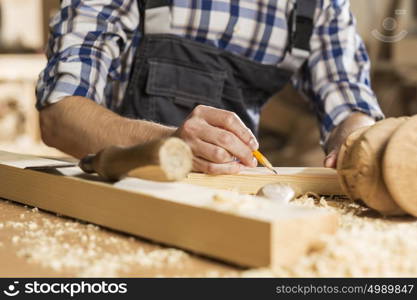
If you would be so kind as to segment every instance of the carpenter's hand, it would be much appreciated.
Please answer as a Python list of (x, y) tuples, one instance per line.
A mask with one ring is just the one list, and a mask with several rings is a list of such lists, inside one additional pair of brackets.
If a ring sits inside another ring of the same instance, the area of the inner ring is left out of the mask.
[(238, 173), (243, 166), (253, 167), (257, 166), (257, 160), (252, 156), (252, 151), (258, 149), (259, 145), (254, 135), (245, 125), (235, 113), (206, 106), (198, 105), (192, 112), (180, 128), (176, 131), (175, 135), (183, 139), (191, 148), (195, 157), (193, 165), (193, 170), (211, 174), (231, 174)]
[(347, 119), (333, 130), (325, 146), (326, 157), (324, 161), (324, 166), (328, 168), (336, 168), (338, 154), (340, 147), (344, 142), (347, 137), (354, 131), (359, 128), (373, 125), (375, 123), (374, 119), (364, 114), (360, 113), (355, 113), (350, 115)]

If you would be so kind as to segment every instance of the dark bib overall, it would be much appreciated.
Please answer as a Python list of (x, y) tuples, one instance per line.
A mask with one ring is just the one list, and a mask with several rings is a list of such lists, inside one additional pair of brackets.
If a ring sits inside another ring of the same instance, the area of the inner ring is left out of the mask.
[(246, 58), (215, 47), (168, 33), (149, 33), (152, 28), (146, 22), (147, 15), (153, 12), (152, 19), (156, 11), (166, 8), (165, 13), (169, 12), (169, 0), (149, 0), (147, 5), (144, 1), (139, 1), (141, 20), (141, 40), (136, 54), (129, 84), (119, 113), (126, 117), (147, 120), (178, 127), (198, 104), (202, 104), (235, 112), (250, 129), (256, 134), (259, 123), (260, 111), (262, 107), (271, 96), (280, 91), (283, 87), (307, 60), (310, 50), (309, 43), (313, 28), (313, 21), (316, 4), (316, 0), (297, 0), (289, 20), (289, 38), (285, 59), (278, 66), (266, 65), (252, 61)]

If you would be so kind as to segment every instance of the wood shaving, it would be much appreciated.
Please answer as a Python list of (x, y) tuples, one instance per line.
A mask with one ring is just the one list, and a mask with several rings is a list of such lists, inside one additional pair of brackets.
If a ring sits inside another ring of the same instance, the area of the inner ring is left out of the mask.
[(186, 252), (176, 249), (164, 248), (147, 251), (141, 248), (131, 247), (132, 239), (127, 239), (123, 236), (110, 236), (106, 231), (92, 224), (85, 224), (74, 221), (50, 220), (46, 218), (38, 221), (8, 221), (0, 225), (10, 230), (14, 230), (19, 233), (11, 237), (11, 243), (19, 249), (16, 253), (18, 257), (24, 258), (31, 263), (35, 263), (58, 272), (67, 271), (74, 271), (77, 277), (113, 277), (129, 271), (132, 267), (138, 267), (158, 269), (175, 266), (179, 270), (189, 256)]
[(417, 277), (417, 240), (413, 238), (417, 233), (417, 221), (411, 217), (397, 217), (385, 218), (372, 210), (358, 203), (345, 199), (337, 199), (331, 200), (323, 198), (319, 200), (304, 196), (292, 202), (292, 204), (330, 210), (339, 212), (341, 216), (340, 228), (334, 236), (324, 236), (322, 240), (324, 246), (303, 257), (294, 265), (289, 268), (283, 268), (275, 270), (267, 269), (250, 270), (242, 273), (242, 277)]
[(258, 197), (259, 196), (265, 197), (271, 200), (281, 204), (288, 204), (288, 202), (292, 200), (296, 195), (295, 191), (294, 190), (291, 186), (287, 184), (277, 183), (271, 183), (273, 184), (268, 184), (262, 187), (257, 193)]
[(225, 211), (233, 213), (238, 213), (242, 211), (248, 211), (260, 209), (263, 204), (258, 200), (252, 196), (248, 195), (240, 194), (236, 192), (229, 192), (227, 193), (218, 193), (214, 194), (212, 200), (213, 200), (211, 204), (209, 204), (210, 207), (221, 211)]

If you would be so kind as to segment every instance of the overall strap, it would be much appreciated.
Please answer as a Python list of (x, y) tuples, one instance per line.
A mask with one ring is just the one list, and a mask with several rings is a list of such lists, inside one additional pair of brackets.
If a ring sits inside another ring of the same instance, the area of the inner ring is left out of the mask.
[(169, 6), (171, 4), (171, 0), (151, 0), (147, 1), (145, 0), (146, 4), (146, 6), (145, 4), (146, 9), (150, 9), (165, 6)]
[(314, 27), (314, 16), (318, 0), (295, 0), (294, 7), (289, 20), (289, 32), (287, 52), (283, 61), (280, 65), (280, 67), (294, 72), (298, 71), (306, 61), (310, 55), (310, 41)]
[(139, 15), (139, 31), (143, 36), (145, 33), (145, 14), (146, 0), (137, 0)]
[[(295, 73), (299, 70), (306, 61), (310, 55), (310, 41), (314, 27), (314, 17), (317, 4), (320, 0), (295, 0), (294, 6), (289, 18), (288, 31), (288, 44), (285, 56), (279, 67)], [(139, 28), (142, 35), (146, 33), (170, 33), (169, 20), (170, 16), (169, 9), (172, 0), (137, 0), (140, 14), (140, 23)]]

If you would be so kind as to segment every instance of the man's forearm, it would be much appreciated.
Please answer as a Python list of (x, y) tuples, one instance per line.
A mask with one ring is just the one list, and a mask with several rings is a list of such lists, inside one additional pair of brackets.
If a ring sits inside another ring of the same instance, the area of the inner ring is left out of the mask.
[(147, 121), (126, 119), (120, 116), (86, 98), (80, 97), (69, 97), (40, 111), (40, 120), (42, 137), (45, 143), (75, 157), (80, 158), (90, 153), (95, 153), (107, 146), (113, 145), (128, 146), (146, 142), (153, 139), (165, 137), (174, 133), (175, 129)]

